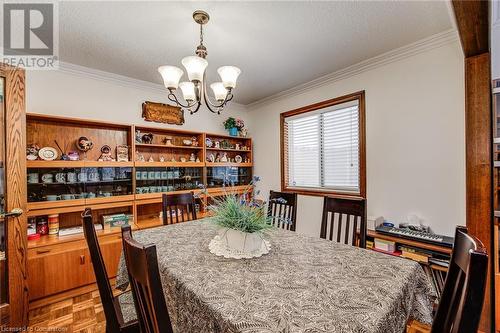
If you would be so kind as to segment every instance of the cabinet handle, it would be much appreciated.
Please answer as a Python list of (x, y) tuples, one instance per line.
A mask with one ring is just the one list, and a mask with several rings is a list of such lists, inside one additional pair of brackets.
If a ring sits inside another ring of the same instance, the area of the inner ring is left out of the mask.
[(85, 255), (81, 255), (80, 258), (80, 263), (81, 265), (85, 264)]
[(36, 253), (39, 254), (43, 254), (48, 253), (52, 250), (49, 249), (45, 249), (47, 250), (37, 250)]

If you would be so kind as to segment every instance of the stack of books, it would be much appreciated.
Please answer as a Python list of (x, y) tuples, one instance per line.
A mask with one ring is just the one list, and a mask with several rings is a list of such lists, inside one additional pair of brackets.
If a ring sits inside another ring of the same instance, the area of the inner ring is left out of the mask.
[(399, 248), (401, 252), (401, 256), (422, 263), (428, 263), (429, 259), (432, 255), (429, 251), (404, 245), (399, 246)]
[(396, 249), (396, 244), (395, 242), (377, 238), (374, 238), (374, 241), (373, 250), (380, 252), (389, 254), (397, 256), (401, 255), (400, 251)]

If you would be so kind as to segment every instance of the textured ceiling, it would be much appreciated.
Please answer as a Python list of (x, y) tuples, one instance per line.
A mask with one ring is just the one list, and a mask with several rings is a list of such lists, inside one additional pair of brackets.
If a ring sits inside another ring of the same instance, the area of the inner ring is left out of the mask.
[(215, 70), (221, 65), (234, 65), (243, 69), (235, 93), (235, 101), (242, 104), (248, 104), (401, 46), (452, 28), (445, 1), (396, 1), (266, 2), (163, 2), (129, 1), (119, 2), (87, 1), (81, 2), (65, 1), (60, 3), (60, 57), (63, 61), (143, 80), (158, 83), (162, 82), (156, 67), (166, 64), (181, 66), (180, 61), (184, 56), (193, 54), (198, 43), (199, 29), (191, 17), (193, 11), (199, 9), (209, 12), (211, 19), (205, 30), (205, 44), (208, 49), (208, 78), (210, 82), (219, 80)]

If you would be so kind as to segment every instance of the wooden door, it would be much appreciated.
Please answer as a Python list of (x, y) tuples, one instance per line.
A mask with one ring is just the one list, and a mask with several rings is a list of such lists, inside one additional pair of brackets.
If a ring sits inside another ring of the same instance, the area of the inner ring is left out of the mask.
[(24, 70), (13, 68), (4, 64), (0, 63), (0, 275), (0, 325), (15, 328), (25, 327), (28, 323), (27, 260), (27, 235), (26, 214), (22, 213), (26, 210), (26, 165), (25, 120), (25, 77)]

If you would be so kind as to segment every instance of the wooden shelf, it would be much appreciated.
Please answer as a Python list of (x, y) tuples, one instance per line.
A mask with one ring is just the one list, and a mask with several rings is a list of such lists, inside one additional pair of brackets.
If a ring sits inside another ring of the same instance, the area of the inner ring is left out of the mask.
[(447, 247), (422, 242), (388, 235), (377, 232), (373, 230), (368, 230), (367, 235), (368, 237), (381, 239), (395, 242), (397, 243), (420, 248), (437, 252), (448, 254), (452, 254), (452, 249)]
[[(77, 241), (84, 240), (84, 236), (83, 232), (81, 233), (66, 236), (52, 235), (45, 235), (36, 240), (27, 240), (28, 248), (29, 249), (41, 247), (58, 244)], [(116, 227), (111, 229), (103, 230), (97, 230), (96, 232), (99, 237), (110, 235), (121, 235), (121, 228)], [(132, 230), (138, 229), (137, 225), (131, 223)], [(38, 254), (43, 254), (42, 252)]]
[(123, 196), (106, 197), (92, 198), (86, 199), (64, 200), (51, 201), (33, 202), (27, 204), (28, 211), (27, 215), (28, 217), (44, 215), (65, 213), (82, 211), (86, 208), (97, 209), (105, 209), (129, 206), (133, 206), (134, 195), (121, 195)]
[(210, 147), (212, 148), (206, 148), (206, 150), (219, 151), (227, 151), (236, 152), (249, 153), (252, 151), (250, 150), (234, 149), (220, 148), (216, 148)]
[(207, 191), (210, 194), (222, 195), (225, 191), (228, 192), (238, 192), (238, 193), (242, 192), (251, 186), (249, 185), (238, 185), (240, 186), (224, 187), (220, 187), (208, 188)]
[(132, 162), (112, 162), (90, 161), (82, 161), (84, 160), (76, 161), (69, 161), (57, 160), (51, 161), (37, 160), (35, 161), (27, 161), (27, 168), (71, 168), (106, 167), (133, 167), (134, 163)]
[(203, 167), (206, 165), (202, 162), (135, 162), (135, 166), (138, 167)]
[(220, 162), (206, 162), (206, 166), (209, 167), (252, 167), (253, 165), (253, 163), (238, 163)]
[(203, 147), (197, 146), (186, 146), (172, 145), (152, 144), (145, 144), (135, 143), (135, 146), (139, 148), (146, 148), (150, 147), (155, 148), (159, 148), (178, 149), (199, 150), (203, 149)]
[(236, 140), (251, 140), (251, 138), (249, 137), (231, 136), (226, 134), (222, 134), (206, 133), (206, 137), (211, 139), (214, 138), (224, 138)]
[[(136, 204), (147, 204), (141, 201), (146, 200), (156, 199), (160, 200), (157, 202), (161, 202), (162, 195), (164, 194), (171, 195), (176, 194), (191, 193), (189, 192), (199, 193), (203, 190), (200, 189), (192, 189), (188, 190), (184, 190), (169, 192), (149, 193), (140, 194), (136, 194), (135, 197), (137, 201)], [(147, 202), (150, 203), (154, 203), (157, 201), (155, 200), (152, 202)]]

